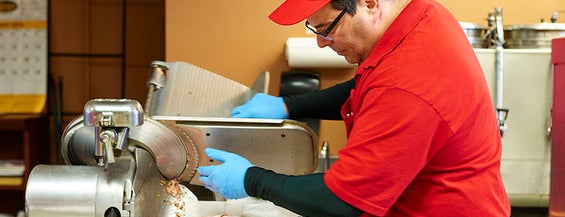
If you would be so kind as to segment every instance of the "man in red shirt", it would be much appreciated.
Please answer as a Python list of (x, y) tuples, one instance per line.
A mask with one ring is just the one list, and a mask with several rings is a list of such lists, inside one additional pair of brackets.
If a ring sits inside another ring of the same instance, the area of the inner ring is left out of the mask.
[[(501, 141), (497, 122), (485, 78), (472, 48), (457, 21), (445, 8), (431, 0), (287, 0), (269, 16), (273, 21), (282, 25), (292, 25), (306, 19), (306, 26), (315, 33), (320, 47), (330, 47), (349, 62), (359, 64), (354, 77), (354, 85), (349, 87), (350, 95), (341, 108), (341, 116), (346, 124), (347, 144), (338, 154), (338, 159), (326, 173), (301, 176), (286, 176), (254, 166), (247, 160), (234, 154), (212, 149), (206, 150), (210, 157), (225, 162), (217, 166), (199, 167), (201, 179), (209, 189), (216, 191), (228, 198), (251, 196), (263, 198), (305, 216), (510, 216), (510, 208), (500, 173)], [(276, 105), (284, 117), (292, 117), (295, 105), (288, 99), (263, 95), (254, 98), (242, 106), (234, 109), (234, 117), (266, 117), (270, 115), (251, 112), (260, 105)], [(263, 103), (269, 99), (274, 103)]]

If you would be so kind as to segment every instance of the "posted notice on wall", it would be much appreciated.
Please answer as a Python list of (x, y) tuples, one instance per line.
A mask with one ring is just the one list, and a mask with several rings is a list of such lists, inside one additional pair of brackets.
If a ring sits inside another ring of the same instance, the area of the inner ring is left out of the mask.
[(48, 33), (47, 24), (47, 0), (5, 0), (0, 2), (0, 114), (34, 114), (43, 112), (46, 104), (47, 92), (47, 70), (48, 52), (47, 47), (48, 43), (47, 38)]

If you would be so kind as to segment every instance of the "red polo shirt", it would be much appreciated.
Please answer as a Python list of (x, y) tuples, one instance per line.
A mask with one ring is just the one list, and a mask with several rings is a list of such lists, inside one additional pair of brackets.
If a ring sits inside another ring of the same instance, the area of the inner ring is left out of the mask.
[(367, 216), (509, 216), (510, 208), (500, 173), (501, 143), (497, 121), (485, 78), (474, 52), (456, 19), (442, 6), (431, 0), (413, 0), (390, 26), (368, 58), (361, 64), (356, 72), (356, 86), (342, 110), (348, 136), (347, 144), (338, 154), (338, 159), (325, 174), (324, 181), (331, 191), (344, 201), (365, 211)]

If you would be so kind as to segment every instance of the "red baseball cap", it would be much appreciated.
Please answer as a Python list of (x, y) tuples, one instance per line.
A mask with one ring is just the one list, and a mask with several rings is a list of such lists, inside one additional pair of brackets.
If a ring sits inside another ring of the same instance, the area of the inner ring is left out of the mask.
[(297, 23), (305, 19), (310, 16), (330, 2), (330, 0), (286, 0), (277, 8), (269, 15), (269, 18), (276, 23), (283, 25), (292, 25)]

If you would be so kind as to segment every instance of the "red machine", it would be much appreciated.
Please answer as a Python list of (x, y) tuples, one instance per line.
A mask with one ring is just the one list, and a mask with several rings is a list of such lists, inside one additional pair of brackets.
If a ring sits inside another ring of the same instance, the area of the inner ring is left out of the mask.
[(556, 38), (552, 40), (552, 46), (551, 61), (553, 65), (553, 88), (552, 119), (551, 142), (551, 173), (550, 190), (549, 213), (549, 217), (561, 217), (565, 216), (565, 38)]

